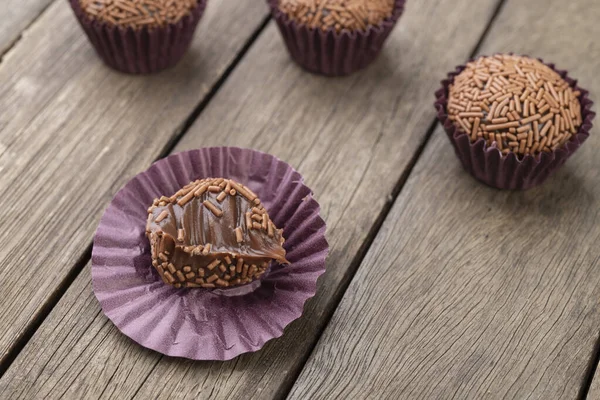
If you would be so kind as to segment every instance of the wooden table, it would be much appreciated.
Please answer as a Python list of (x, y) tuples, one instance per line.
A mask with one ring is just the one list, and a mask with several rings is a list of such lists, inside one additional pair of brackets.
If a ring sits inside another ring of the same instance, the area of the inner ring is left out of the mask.
[[(406, 11), (375, 64), (347, 78), (330, 79), (308, 74), (291, 62), (263, 1), (210, 0), (190, 53), (177, 68), (154, 76), (134, 77), (112, 72), (97, 58), (64, 0), (3, 0), (7, 11), (0, 14), (0, 222), (0, 297), (0, 398), (284, 398), (477, 398), (600, 398), (600, 372), (594, 376), (599, 357), (600, 293), (600, 158), (595, 151), (600, 144), (598, 128), (578, 153), (543, 186), (526, 192), (503, 192), (480, 185), (462, 170), (434, 116), (433, 93), (446, 73), (473, 55), (509, 51), (539, 56), (569, 71), (599, 101), (600, 3), (596, 0), (409, 0)], [(331, 253), (316, 296), (306, 304), (304, 316), (290, 325), (282, 338), (269, 342), (261, 351), (226, 362), (195, 362), (167, 357), (140, 347), (122, 334), (105, 318), (92, 292), (89, 263), (92, 237), (102, 212), (116, 192), (129, 178), (171, 152), (212, 145), (252, 147), (274, 154), (295, 166), (313, 189), (327, 224)]]

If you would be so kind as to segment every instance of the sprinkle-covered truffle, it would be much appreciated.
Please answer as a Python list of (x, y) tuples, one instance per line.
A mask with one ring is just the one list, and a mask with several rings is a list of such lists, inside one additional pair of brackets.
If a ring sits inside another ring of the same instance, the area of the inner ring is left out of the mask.
[(279, 6), (280, 10), (290, 18), (298, 23), (306, 25), (312, 28), (318, 28), (325, 30), (332, 28), (339, 32), (345, 29), (351, 31), (358, 30), (365, 31), (369, 25), (376, 25), (392, 15), (394, 4), (394, 0), (280, 0)]
[(191, 12), (198, 4), (198, 0), (79, 0), (81, 6), (84, 11), (91, 19), (107, 23), (118, 26), (129, 27), (136, 29), (144, 27), (153, 28), (175, 23)]
[(582, 123), (581, 106), (579, 101), (580, 93), (576, 91), (557, 73), (549, 67), (537, 60), (529, 57), (509, 55), (497, 55), (489, 57), (481, 57), (467, 64), (466, 69), (456, 76), (449, 88), (449, 96), (447, 108), (449, 119), (453, 121), (457, 128), (468, 134), (472, 143), (483, 137), (489, 146), (494, 144), (505, 155), (512, 151), (519, 157), (530, 154), (535, 155), (541, 152), (551, 152), (562, 146), (575, 134)]
[(282, 246), (284, 242), (282, 231), (275, 226), (257, 195), (247, 187), (230, 179), (218, 178), (208, 178), (189, 183), (172, 196), (155, 199), (148, 211), (146, 233), (150, 241), (152, 264), (166, 283), (179, 287), (199, 287), (210, 288), (243, 285), (259, 278), (265, 273), (271, 262), (288, 263), (285, 257), (286, 253)]

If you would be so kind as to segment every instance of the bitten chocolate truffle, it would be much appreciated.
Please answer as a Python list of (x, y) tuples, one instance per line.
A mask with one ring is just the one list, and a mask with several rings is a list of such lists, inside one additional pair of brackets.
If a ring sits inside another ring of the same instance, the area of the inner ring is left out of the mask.
[(261, 277), (267, 270), (271, 262), (287, 264), (282, 231), (275, 226), (256, 194), (246, 187), (230, 179), (218, 178), (209, 178), (191, 182), (170, 197), (163, 196), (155, 200), (149, 210), (146, 233), (150, 241), (151, 247), (152, 264), (165, 282), (176, 287), (202, 287), (206, 288), (238, 286), (251, 282)]
[(325, 30), (331, 28), (339, 32), (345, 29), (351, 31), (359, 30), (365, 31), (369, 25), (377, 25), (385, 19), (391, 16), (394, 8), (394, 0), (280, 0), (279, 7), (289, 18), (299, 23), (312, 28), (318, 28)]
[(453, 82), (449, 87), (449, 96), (447, 106), (448, 117), (456, 127), (469, 135), (471, 143), (483, 138), (490, 147), (495, 143), (504, 156), (512, 151), (519, 157), (553, 151), (564, 145), (575, 134), (582, 123), (582, 112), (579, 98), (581, 93), (575, 89), (556, 72), (538, 60), (529, 57), (510, 55), (496, 55), (488, 57), (481, 57), (467, 64), (465, 69), (455, 77)]
[(90, 19), (108, 23), (116, 26), (129, 27), (136, 29), (143, 27), (160, 27), (170, 24), (176, 23), (185, 16), (190, 14), (198, 4), (198, 0), (79, 0), (81, 7)]

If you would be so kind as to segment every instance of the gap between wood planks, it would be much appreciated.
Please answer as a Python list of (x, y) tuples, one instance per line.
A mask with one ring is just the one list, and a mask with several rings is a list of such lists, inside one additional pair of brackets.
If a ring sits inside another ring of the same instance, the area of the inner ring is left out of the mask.
[[(0, 363), (0, 378), (1, 378), (47, 317), (90, 260), (92, 252), (92, 243), (90, 243), (76, 263), (70, 270), (41, 308), (40, 316), (32, 320), (21, 335), (9, 349), (5, 358)], [(156, 161), (169, 155), (194, 122), (216, 94), (233, 71), (242, 60), (252, 45), (266, 27), (271, 18), (269, 14), (252, 33), (233, 60), (204, 97), (180, 126), (172, 134), (155, 160)], [(24, 32), (32, 26), (53, 2), (50, 2), (42, 11), (27, 27)], [(13, 49), (23, 35), (22, 32), (8, 50)], [(9, 50), (0, 55), (0, 63), (6, 54)]]
[(588, 364), (586, 373), (583, 381), (580, 387), (580, 390), (578, 394), (578, 399), (588, 399), (588, 394), (595, 376), (598, 365), (600, 361), (600, 339), (597, 339), (593, 351), (593, 355)]
[[(38, 13), (24, 28), (7, 46), (4, 50), (0, 52), (0, 64), (4, 60), (5, 56), (14, 48), (23, 37), (24, 35), (38, 20), (47, 10), (55, 1), (51, 1), (44, 6), (42, 8)], [(59, 1), (61, 0), (54, 0)]]

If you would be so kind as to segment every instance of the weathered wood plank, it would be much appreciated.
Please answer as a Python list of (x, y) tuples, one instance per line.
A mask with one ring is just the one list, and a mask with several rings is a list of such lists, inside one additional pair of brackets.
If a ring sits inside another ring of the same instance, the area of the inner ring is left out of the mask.
[[(559, 399), (577, 398), (599, 333), (600, 255), (597, 244), (600, 239), (600, 173), (597, 166), (598, 128), (576, 156), (544, 186), (524, 193), (499, 191), (481, 185), (461, 169), (444, 133), (438, 129), (396, 202), (328, 326), (291, 392), (290, 398), (522, 398)], [(600, 82), (596, 78), (595, 66), (600, 62), (600, 47), (595, 39), (600, 33), (596, 20), (600, 6), (595, 0), (572, 2), (564, 8), (559, 1), (530, 1), (508, 0), (483, 45), (483, 52), (513, 51), (539, 55), (569, 70), (592, 90), (593, 98), (600, 96)]]
[[(164, 357), (154, 366), (157, 358), (121, 337), (109, 323), (100, 344), (90, 335), (81, 337), (75, 333), (83, 323), (76, 317), (61, 318), (66, 309), (75, 308), (79, 313), (96, 314), (99, 307), (85, 308), (74, 289), (61, 301), (0, 382), (0, 397), (18, 393), (43, 393), (55, 398), (61, 393), (53, 386), (60, 380), (62, 385), (74, 385), (72, 395), (82, 394), (82, 385), (92, 386), (88, 393), (112, 392), (115, 382), (127, 382), (127, 393), (137, 384), (139, 398), (180, 397), (268, 398), (283, 395), (289, 388), (353, 272), (351, 266), (404, 171), (433, 120), (432, 95), (441, 74), (470, 54), (498, 2), (492, 0), (475, 2), (426, 0), (408, 9), (376, 64), (364, 71), (344, 79), (328, 79), (305, 73), (290, 61), (273, 24), (268, 27), (183, 139), (177, 150), (209, 145), (229, 145), (250, 146), (272, 153), (290, 162), (299, 169), (315, 192), (327, 221), (331, 250), (327, 273), (321, 280), (317, 297), (306, 305), (306, 316), (287, 328), (284, 338), (268, 343), (262, 351), (224, 363), (191, 362)], [(52, 357), (57, 345), (45, 346), (48, 336), (56, 336), (57, 343), (70, 351), (68, 357)], [(447, 26), (446, 33), (422, 29), (428, 24)], [(463, 18), (475, 22), (464, 27)], [(78, 278), (89, 282), (88, 274)], [(134, 368), (135, 376), (128, 375)]]
[(40, 14), (48, 5), (53, 0), (3, 0), (2, 12), (0, 14), (0, 56), (6, 52), (15, 42), (23, 32), (25, 28), (29, 26)]
[[(43, 328), (45, 335), (42, 341), (33, 340), (28, 344), (27, 352), (32, 351), (19, 376), (12, 376), (11, 369), (5, 376), (11, 381), (0, 384), (1, 398), (57, 398), (61, 397), (74, 399), (109, 398), (132, 398), (139, 388), (138, 380), (143, 380), (160, 358), (160, 354), (142, 348), (120, 333), (103, 314), (92, 291), (90, 269), (88, 265), (61, 300), (61, 305), (54, 310)], [(99, 355), (97, 350), (108, 342), (112, 345)], [(65, 321), (73, 323), (66, 326)]]
[(0, 272), (3, 277), (0, 295), (3, 300), (0, 306), (0, 363), (31, 321), (39, 316), (40, 310), (81, 256), (90, 242), (101, 212), (114, 192), (128, 177), (144, 168), (163, 151), (164, 147), (220, 77), (267, 15), (267, 8), (231, 0), (209, 3), (191, 51), (175, 69), (153, 76), (135, 78), (107, 69), (96, 56), (67, 5), (62, 1), (54, 3), (34, 25), (0, 66), (0, 191), (5, 194), (1, 199)]

